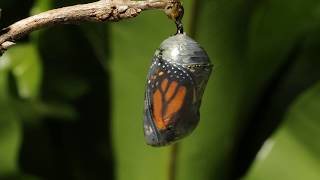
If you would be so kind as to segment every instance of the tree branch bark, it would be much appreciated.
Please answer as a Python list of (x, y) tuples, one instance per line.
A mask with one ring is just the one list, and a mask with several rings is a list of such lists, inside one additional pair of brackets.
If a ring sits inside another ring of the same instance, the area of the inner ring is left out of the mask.
[(77, 5), (50, 10), (27, 18), (19, 21), (5, 28), (0, 31), (0, 56), (7, 49), (15, 44), (14, 41), (31, 32), (38, 29), (59, 24), (70, 24), (84, 22), (93, 22), (114, 21), (118, 21), (124, 19), (135, 17), (140, 14), (141, 11), (152, 9), (166, 9), (167, 6), (173, 3), (177, 3), (181, 4), (179, 0), (150, 0), (142, 1), (120, 0), (101, 0), (96, 2), (85, 4)]

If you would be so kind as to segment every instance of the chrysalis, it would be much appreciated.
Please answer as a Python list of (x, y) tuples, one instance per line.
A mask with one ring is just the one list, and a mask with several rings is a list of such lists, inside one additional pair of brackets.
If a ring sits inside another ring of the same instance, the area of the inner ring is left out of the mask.
[(200, 116), (199, 110), (203, 93), (212, 70), (212, 66), (206, 52), (201, 48), (199, 44), (184, 33), (178, 33), (162, 42), (161, 46), (156, 51), (152, 60), (152, 63), (147, 76), (147, 80), (145, 96), (144, 123), (144, 133), (147, 144), (154, 146), (161, 146), (169, 144), (178, 140), (186, 136), (192, 132), (198, 124)]

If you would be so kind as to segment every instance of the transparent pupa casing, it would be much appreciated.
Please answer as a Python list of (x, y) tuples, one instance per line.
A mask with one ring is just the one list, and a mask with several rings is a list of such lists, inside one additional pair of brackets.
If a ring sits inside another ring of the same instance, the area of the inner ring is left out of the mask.
[(178, 34), (165, 39), (155, 53), (148, 73), (145, 96), (144, 121), (144, 133), (147, 144), (154, 146), (163, 146), (174, 142), (190, 134), (196, 127), (200, 118), (200, 114), (199, 110), (203, 93), (212, 70), (212, 66), (208, 56), (204, 49), (195, 41), (185, 34)]

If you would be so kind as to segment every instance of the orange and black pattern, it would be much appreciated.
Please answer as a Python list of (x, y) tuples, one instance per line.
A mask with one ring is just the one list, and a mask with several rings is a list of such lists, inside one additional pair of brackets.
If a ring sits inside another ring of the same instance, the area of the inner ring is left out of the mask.
[(152, 115), (155, 125), (158, 130), (165, 130), (170, 124), (174, 124), (175, 116), (181, 111), (184, 104), (193, 97), (187, 97), (187, 91), (188, 92), (193, 91), (192, 80), (191, 76), (185, 71), (177, 65), (172, 64), (159, 60), (153, 63), (151, 69), (154, 69), (154, 73), (150, 75), (148, 82), (149, 89), (151, 90), (150, 95), (151, 100), (152, 104)]
[[(184, 55), (174, 60), (170, 58), (170, 53), (165, 52), (167, 49), (159, 49), (154, 56), (147, 78), (145, 98), (145, 103), (144, 132), (147, 144), (154, 146), (160, 146), (169, 144), (188, 135), (198, 124), (200, 116), (199, 110), (203, 91), (211, 71), (212, 66), (208, 63), (206, 58), (204, 63), (192, 64), (185, 63), (185, 61), (192, 61), (195, 59)], [(175, 55), (179, 55), (180, 51), (174, 51)], [(186, 60), (180, 64), (179, 60)], [(168, 53), (165, 55), (162, 53)]]

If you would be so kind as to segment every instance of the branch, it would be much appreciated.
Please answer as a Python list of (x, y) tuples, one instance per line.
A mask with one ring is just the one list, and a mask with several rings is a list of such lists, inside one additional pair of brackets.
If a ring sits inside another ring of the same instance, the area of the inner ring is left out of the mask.
[[(50, 10), (27, 18), (19, 21), (5, 28), (0, 31), (0, 57), (4, 51), (15, 44), (14, 41), (20, 38), (33, 31), (37, 30), (41, 28), (55, 25), (60, 24), (71, 24), (83, 22), (95, 22), (114, 21), (118, 21), (124, 19), (135, 17), (142, 11), (152, 9), (167, 9), (172, 8), (172, 4), (176, 4), (178, 3), (181, 7), (180, 0), (150, 0), (142, 1), (120, 0), (101, 0), (96, 2), (85, 4), (70, 6), (57, 9)], [(165, 11), (165, 12), (170, 18), (173, 12), (169, 12)]]

